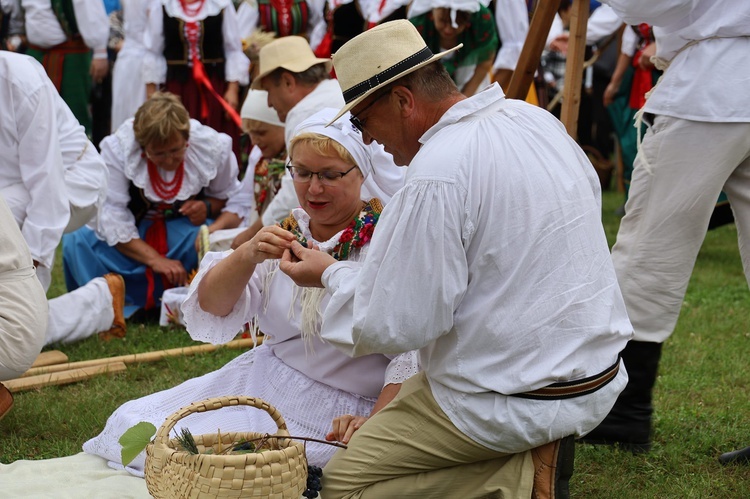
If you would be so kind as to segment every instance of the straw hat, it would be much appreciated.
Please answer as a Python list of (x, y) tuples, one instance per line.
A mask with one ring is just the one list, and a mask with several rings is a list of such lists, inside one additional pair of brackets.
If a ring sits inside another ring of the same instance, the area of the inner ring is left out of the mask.
[(319, 63), (325, 63), (327, 72), (331, 69), (331, 59), (316, 58), (309, 44), (305, 38), (298, 36), (285, 36), (274, 40), (261, 48), (259, 55), (259, 75), (252, 81), (251, 89), (261, 89), (261, 79), (280, 67), (294, 73), (300, 73)]
[(357, 36), (342, 46), (333, 56), (333, 65), (346, 103), (333, 121), (354, 107), (376, 90), (406, 75), (437, 60), (462, 47), (462, 43), (439, 54), (433, 54), (413, 24), (407, 20), (397, 20), (381, 24)]

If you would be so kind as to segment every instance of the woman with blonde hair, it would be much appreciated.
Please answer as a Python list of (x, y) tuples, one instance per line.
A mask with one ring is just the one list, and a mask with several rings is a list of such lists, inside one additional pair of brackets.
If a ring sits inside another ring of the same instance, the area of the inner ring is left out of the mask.
[(95, 230), (86, 227), (64, 237), (63, 263), (68, 290), (73, 290), (97, 276), (112, 272), (120, 273), (125, 280), (127, 311), (132, 313), (137, 308), (151, 309), (157, 305), (165, 288), (186, 285), (189, 271), (197, 267), (197, 253), (192, 245), (200, 226), (218, 216), (228, 198), (239, 189), (237, 160), (232, 153), (232, 139), (190, 118), (185, 108), (174, 94), (156, 93), (139, 108), (135, 116), (101, 142), (102, 156), (110, 171), (109, 189)]

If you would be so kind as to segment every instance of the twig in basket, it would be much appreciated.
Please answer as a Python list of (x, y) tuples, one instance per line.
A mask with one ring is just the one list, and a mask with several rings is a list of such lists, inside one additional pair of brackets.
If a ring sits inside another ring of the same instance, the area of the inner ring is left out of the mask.
[(288, 435), (290, 436), (284, 436), (265, 434), (260, 437), (239, 441), (226, 449), (221, 453), (226, 453), (232, 450), (236, 447), (245, 443), (251, 443), (258, 442), (254, 448), (259, 450), (269, 439), (291, 439), (315, 442), (330, 445), (341, 448), (346, 449), (347, 445), (336, 442), (331, 442), (314, 438)]

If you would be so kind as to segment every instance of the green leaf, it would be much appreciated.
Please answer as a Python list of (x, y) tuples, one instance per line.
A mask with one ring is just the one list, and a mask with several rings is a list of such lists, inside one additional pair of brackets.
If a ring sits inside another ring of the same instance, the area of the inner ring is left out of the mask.
[(145, 449), (155, 434), (157, 430), (155, 426), (148, 422), (141, 422), (125, 431), (118, 441), (122, 445), (121, 458), (123, 466), (128, 465), (139, 453)]

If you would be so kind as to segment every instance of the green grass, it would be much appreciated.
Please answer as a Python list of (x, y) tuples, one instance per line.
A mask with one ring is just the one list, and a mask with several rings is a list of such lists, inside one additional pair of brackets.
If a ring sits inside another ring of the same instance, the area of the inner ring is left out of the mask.
[[(577, 444), (575, 470), (571, 483), (571, 495), (576, 498), (750, 498), (750, 466), (721, 467), (716, 460), (719, 453), (750, 445), (750, 368), (750, 297), (738, 254), (736, 228), (728, 225), (708, 233), (693, 274), (675, 333), (665, 345), (655, 395), (655, 425), (654, 448), (650, 454), (636, 456), (611, 448)], [(38, 459), (79, 453), (82, 442), (100, 432), (110, 412), (127, 400), (172, 386), (184, 380), (216, 369), (238, 354), (238, 350), (225, 350), (201, 355), (130, 366), (124, 373), (98, 377), (81, 383), (16, 394), (16, 406), (0, 423), (0, 462), (6, 463), (19, 459)], [(169, 348), (195, 344), (183, 330), (130, 323), (126, 338), (103, 343), (96, 337), (71, 345), (58, 346), (73, 361)], [(610, 243), (614, 242), (619, 221), (614, 212), (621, 202), (621, 195), (605, 191), (603, 212), (605, 227)], [(59, 263), (51, 294), (64, 292)]]

